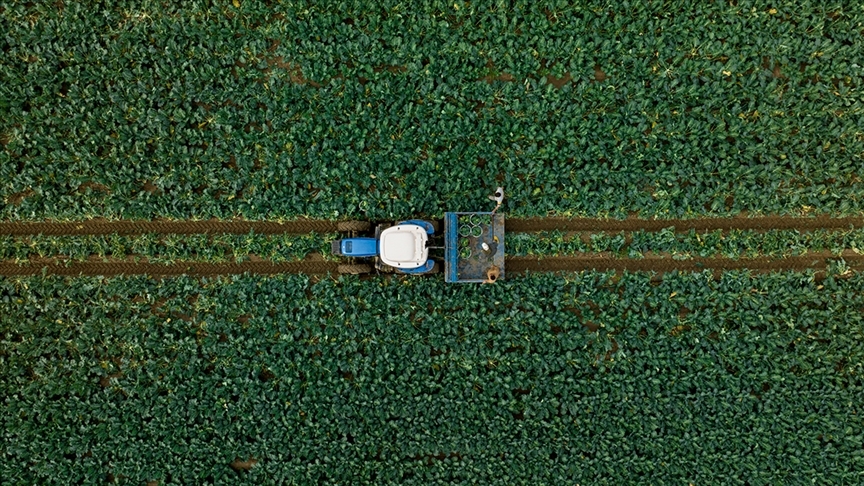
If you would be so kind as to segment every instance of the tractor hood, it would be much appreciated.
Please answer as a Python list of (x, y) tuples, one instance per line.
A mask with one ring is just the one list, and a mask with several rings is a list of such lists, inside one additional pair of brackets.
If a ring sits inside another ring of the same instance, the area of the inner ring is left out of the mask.
[(426, 246), (428, 239), (428, 235), (425, 229), (420, 226), (411, 224), (403, 224), (388, 228), (381, 232), (379, 239), (380, 251), (379, 256), (382, 262), (395, 268), (408, 269), (419, 267), (427, 262), (428, 256), (428, 250)]

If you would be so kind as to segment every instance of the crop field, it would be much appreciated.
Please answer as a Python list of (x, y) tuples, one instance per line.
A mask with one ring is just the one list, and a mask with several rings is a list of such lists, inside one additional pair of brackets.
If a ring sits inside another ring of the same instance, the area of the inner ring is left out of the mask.
[[(168, 279), (79, 277), (74, 286), (60, 277), (8, 280), (1, 285), (4, 326), (4, 460), (0, 472), (9, 483), (36, 484), (59, 478), (69, 483), (114, 479), (129, 484), (151, 480), (185, 484), (294, 481), (299, 484), (568, 483), (574, 479), (595, 483), (803, 483), (857, 483), (862, 470), (862, 360), (864, 356), (864, 297), (860, 272), (847, 279), (835, 275), (818, 283), (802, 273), (780, 273), (758, 276), (728, 271), (719, 282), (704, 273), (680, 274), (653, 284), (648, 274), (622, 276), (590, 272), (569, 277), (535, 276), (479, 287), (449, 285), (434, 279), (312, 281), (306, 276), (191, 278)], [(258, 463), (238, 475), (231, 467), (252, 457)]]
[[(278, 0), (57, 2), (12, 0), (0, 8), (0, 484), (199, 484), (501, 484), (862, 484), (864, 472), (864, 7), (855, 2), (660, 1), (654, 2), (282, 1)], [(505, 187), (506, 279), (491, 285), (445, 283), (443, 275), (341, 274), (346, 259), (331, 254), (331, 244), (364, 224), (418, 218), (439, 221), (447, 211), (490, 211), (489, 193)]]

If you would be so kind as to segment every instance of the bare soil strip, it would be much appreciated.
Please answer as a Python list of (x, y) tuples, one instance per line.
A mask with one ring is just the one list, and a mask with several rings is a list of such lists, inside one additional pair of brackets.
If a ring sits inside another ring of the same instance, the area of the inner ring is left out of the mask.
[(821, 229), (851, 229), (864, 227), (864, 217), (850, 217), (834, 218), (826, 216), (808, 217), (774, 216), (748, 217), (741, 216), (726, 218), (672, 219), (648, 219), (630, 218), (622, 220), (587, 218), (572, 219), (555, 217), (522, 219), (506, 219), (506, 230), (510, 232), (567, 231), (609, 232), (632, 231), (659, 231), (669, 227), (674, 227), (676, 231), (681, 232), (692, 230), (701, 231), (724, 230), (755, 230), (759, 231), (776, 230), (792, 230), (811, 231)]
[(22, 265), (6, 262), (0, 263), (0, 276), (21, 276), (48, 275), (73, 276), (117, 276), (126, 275), (177, 276), (182, 275), (203, 276), (231, 275), (244, 273), (269, 275), (278, 274), (324, 274), (337, 271), (338, 263), (321, 261), (307, 261), (276, 263), (266, 262), (216, 263), (198, 263), (188, 262), (173, 264), (118, 262), (79, 262), (64, 264), (38, 264)]
[[(828, 253), (815, 253), (811, 255), (782, 258), (743, 258), (738, 260), (726, 258), (695, 258), (687, 260), (676, 260), (667, 256), (654, 256), (643, 259), (622, 259), (600, 254), (590, 254), (562, 257), (509, 257), (506, 261), (507, 274), (522, 274), (530, 272), (575, 272), (593, 270), (603, 271), (630, 272), (641, 271), (663, 273), (675, 271), (682, 272), (696, 272), (706, 270), (722, 271), (746, 269), (763, 272), (774, 271), (803, 271), (808, 270), (825, 271), (831, 262), (840, 259)], [(169, 264), (127, 261), (91, 262), (34, 261), (27, 264), (18, 264), (11, 262), (0, 262), (0, 276), (60, 275), (65, 276), (110, 276), (131, 275), (174, 276), (180, 275), (207, 276), (241, 274), (317, 274), (336, 273), (340, 263), (313, 259), (294, 262), (275, 263), (267, 261), (249, 261), (238, 263), (202, 263), (188, 262)], [(844, 254), (842, 258), (850, 269), (864, 272), (864, 255)]]
[(57, 236), (108, 235), (112, 234), (133, 235), (150, 233), (165, 234), (247, 234), (251, 231), (257, 234), (301, 234), (313, 232), (326, 233), (337, 231), (338, 221), (301, 219), (283, 222), (261, 221), (123, 221), (93, 220), (73, 222), (0, 222), (0, 235), (20, 236), (29, 235), (44, 235)]
[[(593, 218), (570, 219), (559, 217), (535, 218), (508, 218), (506, 222), (507, 232), (570, 231), (605, 232), (636, 231), (657, 231), (673, 226), (678, 232), (714, 230), (768, 230), (795, 229), (802, 230), (864, 228), (864, 217), (852, 217), (834, 218), (826, 216), (810, 217), (773, 216), (753, 217), (739, 216), (728, 218), (676, 219), (648, 219), (630, 218), (622, 220)], [(132, 235), (149, 233), (166, 234), (246, 234), (251, 231), (257, 234), (300, 234), (312, 232), (326, 233), (339, 231), (339, 221), (303, 219), (282, 222), (230, 220), (182, 221), (112, 221), (99, 219), (73, 222), (0, 222), (0, 235), (20, 236), (29, 235), (106, 235), (111, 234)]]
[[(651, 271), (662, 273), (675, 271), (684, 272), (697, 272), (705, 270), (715, 270), (722, 271), (748, 269), (758, 271), (786, 271), (825, 270), (831, 262), (841, 258), (825, 253), (815, 253), (810, 255), (781, 258), (766, 257), (733, 259), (727, 258), (696, 258), (685, 260), (677, 260), (667, 257), (656, 257), (641, 259), (621, 259), (598, 255), (585, 255), (561, 257), (511, 257), (506, 260), (506, 270), (508, 274), (532, 272), (575, 272), (591, 270), (606, 271), (613, 270), (619, 272)], [(864, 255), (855, 254), (841, 257), (850, 269), (864, 270)]]

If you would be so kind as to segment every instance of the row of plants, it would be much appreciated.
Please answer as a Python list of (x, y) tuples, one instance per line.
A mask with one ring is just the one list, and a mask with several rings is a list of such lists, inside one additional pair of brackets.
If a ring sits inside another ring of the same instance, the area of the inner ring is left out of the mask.
[(179, 484), (632, 484), (644, 482), (671, 484), (857, 484), (864, 469), (864, 414), (862, 408), (864, 361), (864, 276), (815, 280), (813, 273), (750, 274), (746, 272), (671, 274), (654, 283), (649, 274), (612, 274), (589, 272), (567, 276), (536, 275), (487, 286), (449, 285), (438, 279), (325, 279), (313, 284), (306, 276), (195, 278), (0, 278), (0, 427), (4, 432), (0, 476), (7, 485), (99, 482)]
[(145, 258), (151, 263), (173, 263), (179, 261), (196, 261), (216, 263), (249, 261), (250, 255), (274, 262), (301, 260), (312, 252), (330, 258), (330, 242), (339, 237), (335, 234), (321, 234), (311, 233), (299, 235), (288, 234), (260, 235), (250, 233), (245, 235), (223, 234), (168, 235), (156, 234), (147, 234), (131, 236), (118, 235), (66, 236), (0, 236), (0, 260), (14, 261), (21, 264), (35, 258), (58, 258), (58, 263), (84, 261), (95, 257), (105, 259)]
[[(648, 231), (609, 233), (546, 231), (534, 233), (512, 233), (507, 236), (507, 255), (512, 256), (564, 256), (582, 253), (609, 253), (622, 258), (644, 258), (647, 253), (665, 253), (677, 259), (704, 257), (746, 258), (763, 256), (784, 257), (826, 251), (839, 255), (848, 250), (864, 252), (864, 229), (799, 231), (795, 230), (777, 230), (763, 231), (741, 230), (701, 232), (677, 232), (671, 227), (657, 232)], [(250, 233), (245, 235), (220, 234), (178, 235), (145, 234), (132, 236), (118, 235), (66, 236), (0, 236), (0, 260), (24, 263), (34, 259), (57, 258), (59, 263), (81, 261), (96, 258), (110, 259), (145, 258), (152, 263), (172, 263), (180, 261), (198, 261), (215, 263), (247, 261), (252, 256), (275, 262), (296, 261), (314, 253), (331, 259), (330, 242), (338, 238), (337, 234), (293, 234), (259, 235)], [(471, 251), (466, 247), (468, 240), (463, 238), (460, 242), (460, 250)]]
[(860, 213), (862, 209), (862, 112), (859, 43), (864, 11), (818, 3), (768, 7), (748, 1), (718, 2), (693, 9), (692, 2), (673, 0), (658, 8), (645, 4), (612, 5), (607, 2), (556, 5), (525, 1), (480, 5), (457, 2), (375, 2), (243, 2), (165, 4), (121, 1), (90, 6), (70, 2), (61, 8), (39, 2), (15, 3), (0, 10), (4, 35), (0, 40), (0, 219), (189, 218), (390, 218), (488, 207), (487, 195), (499, 184), (508, 189), (504, 210), (513, 215), (623, 216), (634, 210), (646, 217), (687, 217), (749, 213)]
[(514, 233), (507, 236), (507, 254), (513, 256), (564, 256), (579, 253), (609, 252), (616, 256), (624, 258), (644, 258), (646, 253), (667, 253), (678, 259), (687, 259), (695, 257), (723, 257), (736, 259), (765, 256), (782, 257), (801, 255), (813, 252), (828, 251), (837, 256), (848, 250), (864, 253), (864, 229), (799, 231), (795, 230), (777, 230), (759, 231), (749, 230), (676, 232), (673, 226), (657, 232), (639, 231), (635, 232), (603, 233), (548, 231), (533, 233)]

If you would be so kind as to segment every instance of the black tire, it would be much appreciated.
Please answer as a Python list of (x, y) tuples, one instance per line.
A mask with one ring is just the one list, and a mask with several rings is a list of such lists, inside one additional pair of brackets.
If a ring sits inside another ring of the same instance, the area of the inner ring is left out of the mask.
[(371, 265), (365, 264), (339, 264), (336, 271), (340, 274), (346, 274), (355, 275), (371, 273), (373, 269)]
[(432, 219), (434, 220), (429, 220), (433, 228), (435, 236), (436, 235), (440, 235), (443, 227), (443, 220)]
[(375, 269), (380, 273), (385, 273), (390, 274), (395, 273), (395, 269), (392, 267), (388, 265), (383, 263), (379, 260), (376, 259)]
[(371, 223), (364, 221), (341, 221), (337, 223), (337, 232), (362, 232), (370, 230), (371, 226)]

